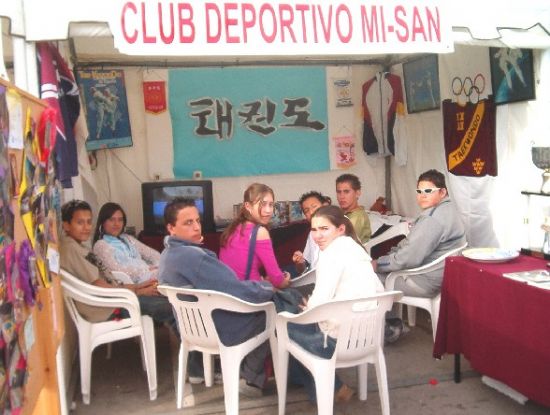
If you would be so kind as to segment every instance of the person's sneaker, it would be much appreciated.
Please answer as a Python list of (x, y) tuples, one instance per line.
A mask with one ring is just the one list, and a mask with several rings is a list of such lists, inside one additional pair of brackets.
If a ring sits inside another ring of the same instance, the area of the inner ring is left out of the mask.
[(221, 372), (215, 372), (214, 375), (214, 384), (219, 385), (223, 384), (223, 376)]
[(239, 383), (239, 393), (249, 398), (258, 398), (263, 396), (263, 390), (259, 387), (246, 381), (245, 379), (241, 379)]
[(192, 384), (200, 384), (204, 382), (204, 377), (202, 376), (193, 376), (189, 375), (189, 383)]
[[(205, 382), (205, 380), (204, 376), (191, 376), (190, 374), (189, 379), (189, 383), (192, 384), (200, 384)], [(214, 384), (218, 385), (223, 384), (223, 378), (222, 373), (216, 372), (214, 374)]]
[(404, 331), (404, 326), (402, 320), (398, 318), (391, 318), (386, 321), (384, 332), (384, 338), (385, 344), (389, 344), (394, 343), (400, 338)]
[(351, 388), (347, 385), (343, 384), (338, 390), (335, 395), (334, 398), (335, 403), (346, 402), (350, 401), (350, 400), (355, 393), (355, 390)]

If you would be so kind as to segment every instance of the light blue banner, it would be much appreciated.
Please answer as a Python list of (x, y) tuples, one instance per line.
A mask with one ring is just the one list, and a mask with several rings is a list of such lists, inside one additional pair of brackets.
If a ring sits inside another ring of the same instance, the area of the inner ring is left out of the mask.
[(174, 69), (169, 71), (169, 105), (172, 122), (174, 150), (174, 175), (178, 178), (191, 178), (194, 171), (201, 171), (204, 178), (213, 177), (323, 171), (329, 170), (327, 109), (325, 71), (324, 67), (255, 67), (251, 68), (208, 68)]

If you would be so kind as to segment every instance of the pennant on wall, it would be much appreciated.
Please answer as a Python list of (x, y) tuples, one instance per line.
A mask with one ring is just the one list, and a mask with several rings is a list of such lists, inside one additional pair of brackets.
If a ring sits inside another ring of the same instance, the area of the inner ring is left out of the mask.
[(497, 176), (496, 129), (495, 120), (496, 108), (493, 98), (489, 97), (474, 104), (469, 102), (463, 105), (447, 100), (443, 101), (444, 140), (447, 165), (449, 172), (458, 176), (470, 176), (479, 177), (487, 175)]
[(334, 147), (335, 161), (337, 168), (348, 168), (356, 164), (355, 147), (355, 136), (350, 134), (351, 135), (333, 136), (332, 138)]
[(158, 114), (166, 111), (167, 107), (165, 81), (144, 81), (143, 84), (144, 108), (147, 113)]

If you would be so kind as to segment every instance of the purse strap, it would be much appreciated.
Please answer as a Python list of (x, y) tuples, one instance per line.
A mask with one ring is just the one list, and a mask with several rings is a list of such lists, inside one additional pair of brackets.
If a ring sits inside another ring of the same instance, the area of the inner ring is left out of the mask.
[(250, 237), (249, 247), (248, 252), (248, 256), (246, 272), (245, 276), (245, 280), (249, 280), (250, 276), (253, 258), (254, 256), (257, 237), (257, 235), (260, 225), (255, 225), (252, 230)]

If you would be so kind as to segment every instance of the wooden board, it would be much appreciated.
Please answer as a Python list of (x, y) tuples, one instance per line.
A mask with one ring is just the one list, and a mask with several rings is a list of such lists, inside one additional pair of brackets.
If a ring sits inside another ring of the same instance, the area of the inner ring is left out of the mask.
[[(27, 382), (24, 388), (24, 395), (23, 414), (60, 414), (60, 406), (57, 380), (56, 353), (64, 333), (64, 322), (63, 303), (59, 278), (53, 274), (51, 287), (47, 288), (41, 287), (37, 295), (35, 306), (26, 310), (27, 324), (32, 324), (32, 330), (28, 331), (26, 336), (22, 328), (20, 334), (20, 344), (23, 350), (28, 350), (27, 360), (28, 372)], [(21, 97), (24, 115), (29, 108), (33, 119), (37, 124), (43, 110), (47, 107), (46, 103), (1, 79), (0, 84), (16, 91)], [(27, 238), (18, 210), (17, 198), (15, 198), (10, 202), (14, 213), (14, 237), (18, 248), (23, 240)], [(9, 154), (14, 154), (17, 165), (16, 171), (20, 173), (23, 154), (22, 150), (9, 149)]]

